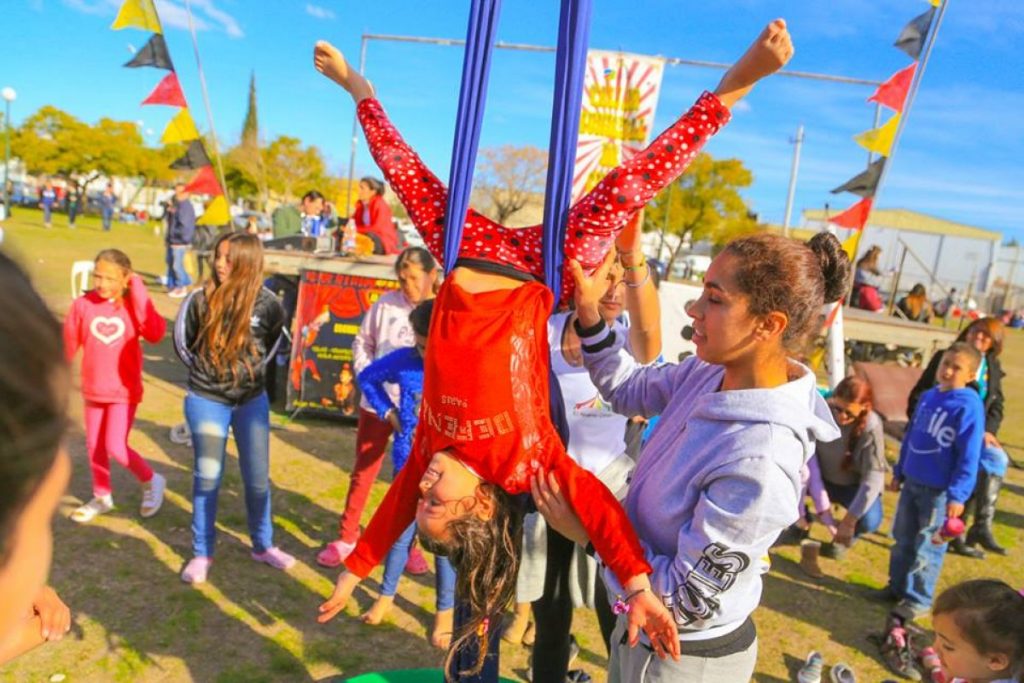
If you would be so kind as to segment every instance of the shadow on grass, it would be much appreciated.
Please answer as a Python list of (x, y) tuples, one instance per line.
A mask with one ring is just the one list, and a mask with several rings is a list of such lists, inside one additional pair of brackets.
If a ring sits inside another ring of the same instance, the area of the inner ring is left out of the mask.
[[(882, 625), (888, 608), (867, 598), (868, 586), (846, 582), (828, 575), (821, 579), (812, 579), (804, 574), (797, 563), (779, 554), (772, 554), (772, 572), (765, 574), (761, 605), (790, 617), (827, 630), (833, 642), (874, 656), (876, 650), (867, 639), (873, 627), (864, 625)], [(787, 655), (787, 668), (793, 673), (790, 663), (791, 655)]]

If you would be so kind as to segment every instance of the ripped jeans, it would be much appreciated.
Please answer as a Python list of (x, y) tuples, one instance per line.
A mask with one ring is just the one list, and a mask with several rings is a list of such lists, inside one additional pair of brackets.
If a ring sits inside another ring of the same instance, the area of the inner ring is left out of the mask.
[(248, 526), (254, 553), (261, 553), (273, 546), (269, 473), (269, 403), (265, 393), (239, 405), (226, 404), (203, 397), (188, 391), (184, 406), (185, 417), (191, 431), (195, 457), (193, 476), (193, 550), (196, 557), (212, 557), (216, 530), (215, 525), (219, 489), (223, 473), (229, 426), (233, 432), (239, 455), (239, 462), (243, 483)]

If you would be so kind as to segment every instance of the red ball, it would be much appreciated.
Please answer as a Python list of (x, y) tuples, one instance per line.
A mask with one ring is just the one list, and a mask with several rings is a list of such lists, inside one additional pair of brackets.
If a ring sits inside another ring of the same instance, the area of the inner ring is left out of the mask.
[(950, 518), (945, 521), (943, 531), (943, 535), (950, 537), (958, 536), (964, 532), (965, 528), (965, 524), (963, 520), (959, 518)]

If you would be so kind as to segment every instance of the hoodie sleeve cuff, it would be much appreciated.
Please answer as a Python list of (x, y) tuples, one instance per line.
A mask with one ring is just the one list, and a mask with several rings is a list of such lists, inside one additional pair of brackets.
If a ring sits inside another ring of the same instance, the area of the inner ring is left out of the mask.
[(603, 320), (591, 327), (587, 328), (581, 328), (578, 318), (573, 324), (575, 330), (580, 338), (582, 350), (587, 353), (595, 353), (610, 347), (615, 343), (615, 332)]

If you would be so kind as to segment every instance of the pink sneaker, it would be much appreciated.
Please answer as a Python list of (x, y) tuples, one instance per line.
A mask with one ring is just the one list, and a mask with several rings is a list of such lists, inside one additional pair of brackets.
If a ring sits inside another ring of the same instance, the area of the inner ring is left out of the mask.
[(413, 576), (426, 575), (429, 571), (429, 566), (418, 545), (413, 545), (410, 552), (405, 568), (405, 572)]
[(181, 579), (186, 583), (195, 585), (205, 583), (207, 580), (209, 568), (212, 564), (212, 559), (205, 557), (194, 557), (188, 563), (181, 574)]
[(288, 554), (276, 547), (272, 547), (261, 553), (251, 553), (252, 559), (266, 564), (277, 569), (286, 570), (294, 565), (296, 561), (294, 557)]
[(316, 559), (318, 564), (325, 567), (332, 568), (340, 566), (348, 556), (352, 553), (356, 544), (346, 542), (339, 540), (327, 543), (323, 549), (317, 554)]

